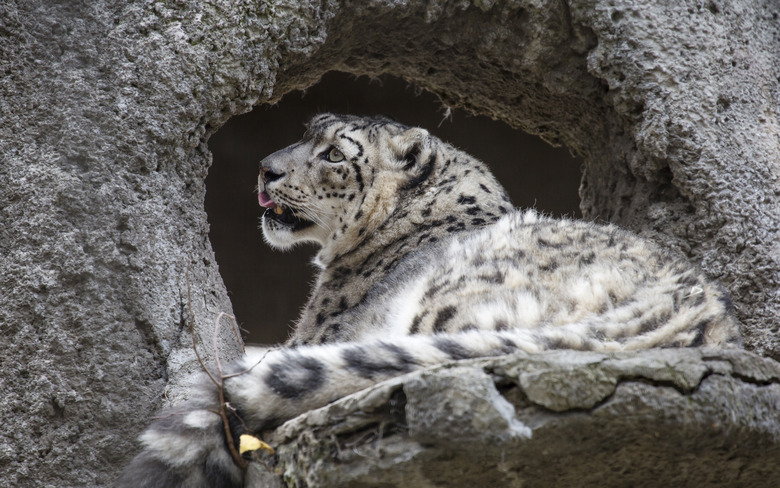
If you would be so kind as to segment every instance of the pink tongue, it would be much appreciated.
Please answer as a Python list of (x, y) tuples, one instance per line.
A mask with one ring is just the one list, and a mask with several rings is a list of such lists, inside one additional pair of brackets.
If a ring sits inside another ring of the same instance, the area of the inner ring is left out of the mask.
[(277, 207), (275, 203), (265, 191), (263, 191), (258, 193), (258, 199), (259, 205), (266, 208), (273, 209)]

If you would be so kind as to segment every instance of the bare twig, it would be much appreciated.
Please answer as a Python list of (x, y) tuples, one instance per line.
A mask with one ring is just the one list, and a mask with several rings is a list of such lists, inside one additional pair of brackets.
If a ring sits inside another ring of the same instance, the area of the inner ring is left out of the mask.
[(211, 373), (205, 365), (197, 349), (197, 342), (194, 327), (194, 314), (192, 308), (191, 293), (190, 270), (190, 263), (187, 263), (186, 273), (187, 295), (187, 301), (189, 316), (189, 325), (192, 341), (193, 350), (200, 365), (203, 370), (217, 387), (221, 389), (221, 384)]
[(258, 361), (257, 361), (251, 366), (241, 371), (223, 376), (223, 379), (226, 379), (245, 374), (251, 371), (262, 362), (269, 353), (278, 349), (279, 348), (272, 348), (266, 350)]
[[(213, 350), (217, 371), (217, 378), (212, 374), (205, 365), (197, 349), (197, 341), (194, 328), (194, 315), (192, 310), (190, 272), (190, 266), (188, 262), (186, 271), (187, 293), (189, 317), (189, 326), (193, 343), (193, 349), (201, 367), (217, 388), (219, 400), (219, 410), (207, 409), (221, 417), (229, 451), (236, 465), (243, 469), (247, 469), (248, 463), (236, 449), (226, 409), (230, 408), (235, 414), (235, 410), (228, 406), (225, 399), (224, 384), (225, 379), (244, 373), (224, 375), (219, 359), (218, 340), (221, 319), (224, 315), (231, 319), (236, 337), (244, 353), (243, 345), (235, 318), (221, 311), (216, 318), (213, 337)], [(252, 370), (253, 366), (245, 371)], [(239, 419), (243, 425), (243, 420)]]

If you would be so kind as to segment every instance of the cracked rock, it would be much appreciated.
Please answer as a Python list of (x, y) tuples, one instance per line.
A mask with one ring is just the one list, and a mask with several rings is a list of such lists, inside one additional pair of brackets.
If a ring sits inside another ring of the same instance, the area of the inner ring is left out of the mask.
[[(278, 464), (270, 469), (253, 464), (249, 486), (263, 486), (270, 482), (304, 487), (470, 486), (541, 487), (574, 486), (728, 486), (776, 487), (780, 481), (780, 469), (775, 461), (780, 453), (780, 365), (747, 352), (735, 350), (664, 349), (637, 353), (601, 354), (568, 351), (464, 361), (413, 373), (376, 386), (299, 417), (280, 427), (270, 438), (278, 453)], [(344, 418), (363, 419), (345, 429)], [(367, 414), (364, 399), (372, 399)]]

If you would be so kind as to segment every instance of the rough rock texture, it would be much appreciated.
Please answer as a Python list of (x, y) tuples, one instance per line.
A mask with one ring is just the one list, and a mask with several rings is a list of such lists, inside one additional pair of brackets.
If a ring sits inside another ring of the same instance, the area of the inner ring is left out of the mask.
[[(609, 219), (682, 250), (732, 293), (749, 349), (780, 359), (780, 147), (778, 109), (780, 8), (775, 1), (658, 3), (592, 0), (568, 4), (560, 0), (477, 1), (199, 1), (7, 0), (0, 4), (0, 380), (3, 426), (0, 435), (0, 480), (11, 486), (105, 486), (135, 450), (134, 438), (164, 399), (182, 396), (185, 373), (196, 370), (188, 332), (187, 267), (192, 288), (191, 306), (205, 353), (209, 351), (215, 316), (231, 310), (207, 239), (203, 181), (211, 159), (204, 141), (230, 116), (309, 84), (330, 68), (359, 73), (395, 73), (439, 93), (446, 102), (492, 116), (571, 148), (586, 161), (581, 204), (585, 217)], [(678, 389), (620, 382), (613, 397), (626, 396), (618, 411), (581, 409), (575, 415), (585, 438), (605, 427), (597, 412), (638, 421), (649, 418), (645, 405), (662, 405), (653, 418), (679, 415)], [(729, 420), (734, 428), (717, 431), (724, 450), (739, 425), (763, 420), (763, 397), (752, 390), (719, 410), (706, 410), (685, 425), (684, 447)], [(541, 439), (547, 438), (552, 453), (566, 448), (567, 431), (553, 432), (522, 441), (504, 407), (484, 414), (509, 426), (518, 449), (542, 450)], [(717, 403), (760, 386), (729, 376), (712, 375), (698, 387)], [(449, 454), (414, 454), (460, 464), (506, 440), (485, 436), (471, 445), (462, 436)], [(495, 397), (486, 381), (474, 373), (474, 396), (457, 400), (488, 405)], [(238, 347), (224, 328), (219, 342), (223, 359), (237, 353)], [(639, 424), (615, 423), (610, 435), (632, 439)], [(503, 460), (491, 456), (485, 477), (507, 472)], [(767, 448), (772, 428), (769, 424), (749, 441)], [(435, 425), (421, 417), (416, 429), (435, 440)]]
[[(279, 465), (275, 468), (289, 487), (379, 487), (394, 486), (435, 487), (678, 486), (729, 486), (776, 487), (780, 481), (780, 470), (775, 461), (780, 453), (780, 426), (775, 417), (780, 404), (780, 364), (743, 351), (667, 350), (628, 354), (606, 355), (569, 351), (455, 363), (401, 377), (350, 396), (321, 409), (305, 414), (277, 429), (270, 441), (278, 447)], [(274, 486), (275, 477), (258, 462), (253, 469), (251, 486)]]

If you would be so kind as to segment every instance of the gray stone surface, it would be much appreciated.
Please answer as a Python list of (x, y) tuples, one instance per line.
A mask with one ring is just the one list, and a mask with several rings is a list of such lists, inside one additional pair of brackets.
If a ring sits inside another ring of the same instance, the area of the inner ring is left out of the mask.
[(294, 419), (276, 430), (269, 442), (278, 447), (280, 480), (273, 478), (273, 471), (256, 463), (248, 486), (274, 486), (271, 481), (297, 487), (326, 487), (449, 486), (553, 487), (564, 486), (724, 486), (776, 487), (780, 482), (780, 469), (775, 461), (780, 452), (777, 412), (780, 407), (780, 364), (744, 351), (715, 351), (688, 349), (605, 355), (570, 351), (467, 361), (450, 364), (391, 380)]
[[(136, 449), (134, 438), (165, 398), (180, 399), (187, 372), (198, 370), (189, 347), (186, 269), (191, 268), (192, 307), (201, 339), (210, 347), (216, 314), (231, 309), (207, 240), (203, 182), (211, 159), (205, 141), (227, 118), (313, 82), (328, 69), (400, 75), (440, 94), (445, 102), (495, 117), (569, 147), (585, 160), (581, 207), (586, 217), (611, 220), (682, 250), (732, 293), (749, 349), (780, 359), (780, 181), (778, 122), (778, 6), (774, 1), (657, 3), (589, 0), (570, 5), (556, 0), (506, 2), (428, 1), (311, 2), (10, 0), (0, 3), (0, 381), (3, 426), (0, 432), (0, 480), (11, 486), (106, 486)], [(755, 422), (774, 383), (723, 383), (721, 376), (708, 376), (696, 391), (723, 409), (702, 410), (671, 437), (692, 453), (714, 424)], [(508, 442), (545, 452), (538, 440), (547, 438), (553, 455), (576, 437), (591, 455), (588, 442), (609, 426), (608, 434), (637, 441), (635, 449), (651, 452), (653, 432), (620, 431), (621, 422), (605, 421), (590, 410), (573, 413), (565, 431), (552, 421), (531, 445), (514, 436)], [(626, 397), (616, 409), (639, 418), (667, 418), (685, 411), (689, 395), (643, 383), (620, 382), (611, 398)], [(449, 453), (404, 450), (399, 455), (430, 458), (432, 471), (459, 464), (477, 469), (471, 458), (494, 463), (495, 469), (484, 468), (485, 484), (494, 476), (518, 476), (518, 461), (495, 457), (493, 446), (459, 443)], [(711, 466), (729, 465), (732, 442), (766, 447), (769, 437), (715, 429), (722, 451), (709, 450)], [(601, 389), (559, 393), (546, 398), (555, 408), (598, 401)], [(603, 451), (592, 458), (569, 456), (564, 463), (591, 462), (594, 473), (606, 473), (611, 457)], [(497, 399), (484, 380), (475, 379), (475, 397), (461, 400), (485, 406)], [(529, 370), (525, 386), (541, 381), (553, 389), (566, 382), (554, 375)], [(227, 333), (218, 342), (226, 359), (239, 350)], [(529, 468), (550, 478), (559, 467), (559, 460)], [(503, 407), (485, 414), (511, 426)], [(545, 388), (529, 387), (529, 395), (544, 395)], [(693, 454), (679, 458), (682, 473)], [(607, 420), (621, 417), (602, 408)], [(608, 374), (598, 384), (610, 385)]]

